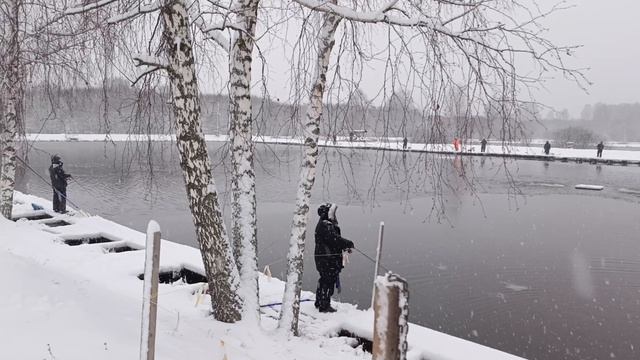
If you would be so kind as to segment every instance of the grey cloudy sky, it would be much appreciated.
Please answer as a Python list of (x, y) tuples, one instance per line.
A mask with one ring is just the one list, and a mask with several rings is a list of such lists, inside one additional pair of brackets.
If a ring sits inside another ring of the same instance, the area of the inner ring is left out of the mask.
[[(548, 22), (550, 29), (549, 37), (557, 43), (585, 45), (575, 54), (575, 64), (590, 68), (586, 75), (593, 84), (586, 94), (574, 85), (560, 79), (554, 79), (547, 84), (548, 91), (540, 92), (539, 101), (560, 109), (567, 108), (573, 116), (578, 116), (584, 104), (599, 102), (611, 103), (640, 102), (640, 0), (572, 0), (575, 7), (555, 14)], [(556, 2), (552, 0), (542, 0), (541, 4)]]
[[(584, 91), (574, 83), (563, 78), (561, 74), (554, 74), (555, 78), (545, 82), (546, 89), (534, 94), (539, 102), (560, 110), (567, 108), (573, 117), (578, 117), (584, 105), (598, 102), (611, 103), (619, 103), (640, 102), (640, 0), (567, 0), (567, 4), (574, 6), (553, 14), (543, 22), (550, 30), (545, 36), (558, 45), (582, 45), (573, 55), (568, 64), (574, 67), (590, 68), (584, 73), (593, 84)], [(287, 57), (280, 46), (267, 46), (262, 48), (269, 60), (268, 71), (270, 94), (279, 98), (288, 98), (291, 86), (288, 82), (291, 71)], [(362, 81), (366, 95), (373, 96), (380, 86), (379, 72), (374, 72)], [(548, 9), (562, 0), (524, 0), (526, 4), (537, 2), (542, 9)], [(253, 67), (255, 80), (260, 78), (260, 60), (256, 58), (257, 63)], [(298, 31), (289, 29), (296, 36)]]

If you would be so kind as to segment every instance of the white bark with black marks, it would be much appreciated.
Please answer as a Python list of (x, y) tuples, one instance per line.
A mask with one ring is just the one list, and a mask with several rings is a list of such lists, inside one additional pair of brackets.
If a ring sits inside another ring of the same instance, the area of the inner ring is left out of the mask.
[(18, 127), (20, 108), (22, 98), (20, 52), (19, 28), (20, 0), (10, 0), (5, 4), (8, 18), (6, 23), (2, 25), (4, 36), (8, 36), (6, 50), (4, 59), (0, 59), (3, 63), (0, 69), (3, 73), (0, 76), (0, 105), (4, 106), (1, 112), (2, 116), (2, 122), (0, 138), (1, 151), (0, 168), (0, 212), (6, 219), (11, 219), (15, 184), (16, 162), (16, 142), (18, 134)]
[(253, 125), (251, 97), (251, 69), (258, 4), (259, 0), (240, 0), (235, 6), (235, 24), (239, 29), (233, 31), (229, 56), (230, 83), (229, 87), (230, 103), (230, 120), (229, 139), (231, 147), (232, 172), (232, 224), (231, 235), (234, 246), (234, 254), (240, 274), (240, 286), (239, 293), (243, 301), (243, 319), (252, 322), (259, 322), (259, 298), (257, 256), (257, 230), (254, 158), (254, 148), (252, 140), (252, 129)]
[(319, 125), (323, 110), (323, 98), (325, 89), (327, 72), (332, 49), (335, 43), (335, 32), (341, 18), (331, 13), (324, 13), (322, 23), (318, 36), (318, 48), (315, 75), (311, 91), (304, 129), (305, 141), (305, 154), (301, 167), (290, 238), (290, 245), (287, 258), (288, 262), (286, 284), (279, 324), (280, 328), (286, 331), (291, 331), (294, 335), (298, 335), (298, 322), (300, 307), (300, 299), (304, 262), (304, 254), (306, 231), (308, 221), (312, 187), (315, 181), (318, 152)]
[(196, 75), (188, 15), (183, 0), (173, 0), (164, 5), (161, 12), (164, 27), (163, 34), (164, 50), (168, 60), (167, 69), (170, 80), (174, 114), (176, 122), (176, 141), (179, 151), (188, 200), (206, 273), (208, 279), (214, 317), (222, 322), (234, 322), (240, 319), (241, 300), (238, 294), (239, 279), (238, 272), (224, 224), (206, 145), (201, 126), (199, 91)]

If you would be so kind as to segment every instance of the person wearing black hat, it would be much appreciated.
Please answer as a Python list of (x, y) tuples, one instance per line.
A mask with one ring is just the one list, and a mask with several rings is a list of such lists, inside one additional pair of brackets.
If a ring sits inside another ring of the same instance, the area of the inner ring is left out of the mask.
[(353, 242), (342, 237), (340, 228), (336, 216), (337, 204), (326, 203), (317, 208), (320, 218), (315, 231), (315, 248), (314, 257), (317, 270), (320, 276), (318, 282), (316, 293), (315, 307), (321, 312), (333, 312), (337, 311), (331, 305), (331, 297), (339, 280), (339, 275), (343, 267), (342, 260), (342, 253), (345, 249), (350, 251), (354, 246)]
[(66, 203), (67, 195), (66, 193), (67, 181), (72, 175), (64, 173), (62, 159), (57, 155), (53, 155), (51, 158), (51, 166), (49, 167), (49, 171), (53, 193), (53, 208), (54, 212), (62, 213), (66, 213)]

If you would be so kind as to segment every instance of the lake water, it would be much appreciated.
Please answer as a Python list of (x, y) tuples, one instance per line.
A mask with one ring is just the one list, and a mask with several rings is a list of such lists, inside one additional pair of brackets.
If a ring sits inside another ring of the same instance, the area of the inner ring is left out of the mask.
[[(385, 242), (381, 265), (409, 279), (411, 322), (531, 359), (639, 359), (640, 351), (640, 167), (619, 167), (569, 163), (445, 157), (383, 152), (322, 149), (313, 197), (314, 208), (308, 234), (312, 234), (317, 219), (315, 207), (326, 200), (340, 204), (338, 215), (344, 236), (354, 241), (361, 252), (374, 256), (379, 222), (385, 221)], [(142, 231), (150, 218), (159, 221), (166, 239), (195, 247), (194, 234), (174, 144), (154, 144), (151, 150), (146, 144), (60, 143), (36, 143), (30, 154), (30, 165), (46, 179), (50, 152), (62, 155), (66, 169), (79, 182), (69, 185), (69, 198), (84, 210)], [(258, 145), (256, 166), (258, 199), (260, 268), (268, 264), (274, 276), (283, 276), (301, 147)], [(354, 251), (341, 277), (343, 290), (338, 299), (369, 307), (374, 264)], [(225, 187), (230, 166), (224, 158), (225, 146), (211, 142), (209, 149), (215, 164), (215, 177), (229, 207)], [(18, 189), (48, 198), (52, 192), (42, 180), (27, 170), (19, 174)], [(303, 287), (313, 291), (317, 278), (312, 257), (313, 237), (308, 239)], [(605, 185), (602, 192), (577, 191), (572, 187), (579, 183)], [(149, 176), (146, 151), (152, 152), (153, 176)]]

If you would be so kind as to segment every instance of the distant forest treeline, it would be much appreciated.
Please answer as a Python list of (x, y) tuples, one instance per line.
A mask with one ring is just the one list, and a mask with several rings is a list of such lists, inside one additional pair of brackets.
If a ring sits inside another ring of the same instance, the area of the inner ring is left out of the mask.
[[(523, 140), (522, 138), (552, 138), (558, 130), (570, 127), (583, 127), (590, 130), (599, 138), (606, 141), (640, 141), (640, 104), (627, 104), (613, 105), (599, 104), (585, 107), (582, 113), (584, 120), (550, 119), (523, 121), (522, 133), (509, 129), (504, 129), (501, 121), (478, 117), (470, 119), (441, 115), (436, 118), (413, 107), (406, 106), (406, 102), (392, 96), (390, 100), (382, 106), (372, 106), (363, 99), (354, 100), (347, 106), (343, 104), (327, 104), (323, 116), (321, 136), (348, 136), (352, 130), (367, 130), (366, 136), (385, 137), (407, 137), (414, 142), (449, 142), (455, 136), (466, 138), (482, 138)], [(40, 88), (28, 91), (25, 107), (26, 133), (133, 133), (137, 134), (152, 133), (164, 134), (173, 132), (169, 102), (162, 89), (147, 93), (119, 81), (105, 90), (101, 88), (88, 88), (65, 90), (49, 93)], [(278, 136), (300, 136), (301, 123), (306, 109), (272, 99), (253, 97), (253, 104), (256, 134)], [(203, 94), (201, 100), (204, 133), (209, 134), (227, 133), (228, 121), (228, 96)]]
[(572, 127), (579, 127), (589, 130), (594, 133), (599, 142), (600, 140), (609, 141), (640, 141), (640, 103), (616, 104), (615, 105), (609, 104), (598, 103), (594, 105), (586, 105), (583, 109), (579, 119), (569, 119), (568, 116), (558, 118), (549, 116), (547, 119), (541, 121), (541, 125), (536, 126), (531, 128), (531, 137), (536, 138), (553, 138), (553, 134), (562, 129)]
[[(32, 89), (27, 93), (26, 112), (26, 133), (137, 133), (173, 133), (169, 102), (162, 89), (147, 93), (119, 82), (105, 90), (101, 88), (87, 88), (56, 91), (53, 95), (41, 89)], [(481, 136), (489, 137), (490, 130), (480, 131), (476, 129), (488, 128), (486, 119), (474, 119), (472, 125), (464, 120), (426, 114), (411, 106), (406, 106), (407, 101), (393, 96), (382, 106), (373, 106), (362, 98), (349, 102), (349, 106), (342, 104), (327, 104), (324, 110), (320, 136), (347, 137), (353, 130), (366, 130), (366, 136), (385, 137), (407, 137), (413, 141), (449, 141), (455, 136), (472, 137), (474, 131), (482, 132)], [(278, 136), (291, 136), (300, 135), (305, 111), (304, 106), (299, 107), (272, 99), (253, 97), (253, 106), (256, 134)], [(228, 119), (228, 96), (203, 94), (201, 98), (203, 129), (206, 134), (227, 133)], [(495, 124), (495, 128), (500, 129), (502, 124)]]

